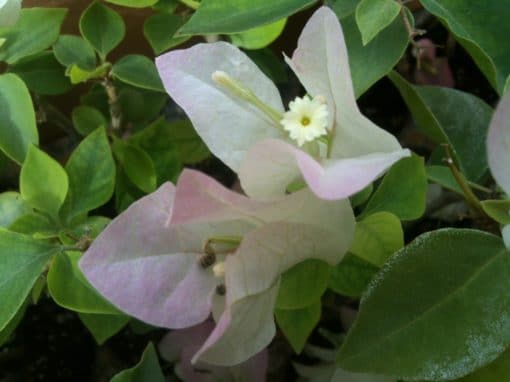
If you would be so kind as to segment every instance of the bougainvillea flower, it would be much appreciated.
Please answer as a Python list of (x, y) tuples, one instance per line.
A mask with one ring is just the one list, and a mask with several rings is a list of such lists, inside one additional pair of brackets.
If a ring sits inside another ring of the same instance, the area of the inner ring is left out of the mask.
[[(170, 95), (186, 112), (198, 133), (214, 154), (239, 175), (243, 189), (250, 196), (264, 199), (284, 194), (290, 183), (303, 178), (316, 195), (324, 199), (339, 199), (348, 197), (365, 187), (401, 158), (410, 155), (410, 151), (402, 149), (395, 137), (377, 126), (362, 115), (356, 103), (342, 29), (335, 14), (328, 7), (320, 7), (307, 23), (299, 39), (297, 49), (288, 61), (309, 95), (291, 102), (290, 109), (286, 113), (276, 87), (246, 55), (234, 46), (224, 42), (196, 45), (188, 49), (173, 51), (157, 58), (156, 63), (166, 89)], [(320, 104), (326, 105), (326, 115)], [(301, 134), (300, 129), (311, 133)]]
[(184, 382), (205, 382), (228, 381), (262, 382), (266, 380), (266, 376), (268, 364), (268, 353), (266, 349), (263, 350), (244, 362), (236, 366), (230, 367), (223, 367), (197, 363), (193, 365), (191, 361), (194, 355), (200, 348), (211, 332), (214, 328), (214, 322), (210, 319), (201, 324), (185, 329), (172, 331), (163, 337), (158, 346), (160, 355), (166, 360), (175, 363), (175, 372)]
[(493, 176), (496, 181), (506, 194), (510, 196), (510, 94), (508, 91), (502, 98), (495, 110), (488, 130), (487, 143), (488, 163)]
[(0, 0), (0, 27), (8, 27), (14, 25), (18, 19), (21, 10), (21, 6), (22, 0)]
[(80, 267), (87, 278), (96, 289), (121, 310), (141, 320), (157, 326), (176, 329), (193, 326), (207, 319), (212, 312), (217, 325), (193, 359), (218, 365), (233, 365), (241, 363), (263, 349), (271, 340), (275, 332), (273, 313), (281, 273), (307, 258), (315, 258), (334, 264), (339, 262), (349, 247), (354, 233), (354, 217), (348, 201), (323, 201), (307, 189), (267, 202), (253, 200), (225, 188), (212, 179), (196, 171), (184, 170), (176, 187), (169, 183), (164, 184), (155, 192), (137, 201), (113, 221), (93, 243), (80, 261)]

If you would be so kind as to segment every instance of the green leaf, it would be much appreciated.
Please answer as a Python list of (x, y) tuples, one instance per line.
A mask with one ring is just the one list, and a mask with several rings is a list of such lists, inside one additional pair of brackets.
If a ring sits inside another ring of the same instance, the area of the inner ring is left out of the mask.
[(357, 207), (367, 202), (372, 194), (373, 190), (374, 190), (373, 183), (370, 183), (370, 184), (360, 191), (349, 198), (351, 203), (352, 207)]
[(149, 7), (154, 5), (160, 0), (105, 0), (110, 3), (127, 7), (136, 8), (140, 8)]
[(49, 293), (57, 304), (67, 309), (82, 313), (103, 314), (120, 314), (119, 310), (114, 307), (99, 294), (87, 281), (81, 272), (78, 266), (78, 262), (81, 256), (80, 252), (69, 252), (65, 253), (61, 253), (54, 257), (48, 273), (47, 280)]
[(59, 228), (54, 222), (49, 220), (49, 218), (41, 214), (34, 211), (27, 214), (22, 215), (12, 222), (8, 227), (9, 230), (15, 232), (33, 236), (38, 236), (43, 238), (56, 237)]
[(310, 305), (300, 309), (287, 310), (275, 309), (275, 317), (279, 327), (291, 345), (295, 353), (299, 354), (303, 349), (307, 339), (320, 320), (321, 314), (321, 303), (320, 300)]
[(11, 28), (0, 29), (0, 37), (7, 39), (0, 50), (0, 60), (12, 64), (23, 58), (40, 52), (51, 46), (58, 38), (61, 26), (67, 13), (67, 9), (53, 8), (26, 8), (21, 11), (20, 20)]
[(162, 117), (152, 124), (129, 138), (129, 142), (147, 152), (152, 159), (157, 177), (157, 186), (167, 181), (175, 182), (182, 169), (182, 165), (179, 157), (177, 148), (172, 136), (173, 126), (174, 125), (167, 123)]
[(113, 145), (113, 151), (129, 179), (132, 182), (139, 188), (146, 193), (149, 193), (155, 191), (157, 184), (157, 178), (155, 168), (151, 158), (145, 151), (136, 146), (124, 142), (120, 140), (116, 140)]
[(485, 200), (481, 202), (483, 210), (487, 213), (487, 215), (497, 222), (501, 224), (506, 225), (510, 224), (510, 200)]
[(382, 266), (391, 255), (404, 246), (404, 235), (400, 221), (395, 215), (385, 212), (378, 212), (364, 218), (356, 224), (354, 239), (350, 249), (350, 252), (378, 267)]
[(38, 135), (33, 104), (28, 90), (23, 81), (13, 74), (0, 75), (0, 148), (5, 154), (21, 165), (25, 159), (29, 147), (31, 143), (38, 144)]
[(504, 353), (499, 356), (496, 360), (482, 368), (467, 376), (455, 381), (458, 382), (500, 382), (510, 380), (510, 349), (507, 349)]
[(59, 63), (54, 56), (52, 52), (40, 52), (42, 53), (27, 57), (10, 66), (8, 71), (17, 75), (23, 80), (30, 90), (43, 95), (56, 95), (64, 93), (71, 89), (71, 84), (69, 80), (65, 75), (65, 69)]
[(281, 58), (274, 53), (270, 48), (264, 48), (266, 49), (250, 50), (245, 52), (249, 57), (262, 71), (267, 76), (274, 82), (277, 84), (281, 83), (285, 83), (288, 81), (288, 77), (287, 68)]
[(2, 301), (2, 309), (0, 309), (0, 331), (4, 329), (22, 306), (34, 284), (53, 254), (57, 252), (59, 248), (43, 241), (35, 240), (27, 236), (2, 229), (0, 229), (0, 301)]
[(368, 202), (367, 206), (363, 212), (363, 216), (380, 211), (384, 211), (391, 212), (402, 220), (412, 220), (421, 217), (425, 210), (427, 186), (427, 179), (423, 159), (424, 158), (414, 155), (409, 158), (402, 159), (393, 166), (384, 177), (381, 183)]
[(103, 128), (98, 128), (83, 140), (73, 153), (66, 164), (65, 169), (69, 178), (69, 191), (62, 211), (68, 222), (77, 216), (88, 212), (103, 205), (112, 197), (115, 184), (115, 165), (106, 134)]
[(348, 297), (360, 297), (365, 290), (367, 286), (379, 269), (379, 268), (356, 256), (348, 253), (344, 258), (331, 272), (329, 283), (329, 288), (335, 292)]
[(159, 13), (151, 16), (144, 22), (144, 34), (156, 54), (160, 54), (169, 49), (180, 44), (189, 39), (189, 37), (176, 37), (174, 36), (178, 29), (182, 27), (186, 21), (183, 17), (173, 14)]
[(29, 304), (29, 300), (27, 297), (24, 304), (20, 307), (15, 315), (9, 322), (0, 332), (0, 347), (2, 346), (10, 340), (11, 336), (15, 331), (18, 325), (23, 318), (27, 308)]
[(244, 32), (233, 34), (229, 36), (233, 44), (241, 48), (248, 49), (260, 49), (265, 47), (272, 43), (282, 32), (286, 24), (287, 19), (285, 18), (270, 24), (248, 30)]
[(96, 50), (103, 59), (122, 41), (125, 35), (125, 24), (121, 16), (116, 12), (97, 1), (95, 1), (85, 10), (80, 19), (79, 25), (81, 34)]
[(165, 378), (160, 368), (157, 354), (152, 342), (146, 348), (139, 363), (137, 365), (130, 369), (125, 370), (115, 375), (109, 382), (165, 382)]
[(89, 134), (100, 127), (106, 128), (108, 126), (108, 122), (104, 116), (100, 111), (95, 108), (89, 106), (81, 105), (72, 110), (72, 117), (73, 125), (78, 132), (82, 135), (85, 136)]
[(313, 4), (316, 0), (281, 0), (277, 1), (255, 0), (203, 0), (198, 9), (190, 19), (178, 33), (178, 35), (211, 34), (227, 34), (245, 31), (262, 25), (266, 25), (291, 15)]
[(461, 1), (453, 0), (425, 0), (421, 2), (428, 11), (436, 16), (451, 30), (458, 40), (469, 53), (492, 85), (501, 95), (506, 79), (510, 72), (510, 46), (505, 42), (510, 32), (510, 26), (507, 22), (510, 17), (510, 7), (506, 1), (491, 1), (465, 0)]
[(5, 192), (0, 194), (0, 227), (6, 228), (21, 216), (29, 213), (33, 210), (24, 202), (21, 196), (18, 192)]
[(427, 166), (426, 168), (427, 176), (429, 180), (442, 186), (461, 195), (464, 195), (462, 190), (456, 181), (449, 168), (445, 166), (438, 166), (434, 165), (432, 166)]
[(177, 150), (180, 161), (185, 164), (195, 164), (202, 161), (210, 156), (210, 151), (198, 135), (192, 125), (188, 120), (174, 122), (168, 123), (167, 132), (171, 139)]
[(500, 238), (480, 231), (461, 229), (444, 229), (423, 234), (392, 257), (370, 284), (361, 302), (358, 318), (349, 333), (340, 351), (338, 359), (340, 367), (350, 371), (386, 374), (409, 380), (449, 380), (463, 376), (495, 359), (510, 344), (510, 326), (508, 322), (510, 311), (510, 277), (510, 256)]
[(119, 97), (118, 99), (124, 119), (131, 122), (137, 127), (144, 127), (156, 119), (160, 117), (163, 109), (168, 100), (168, 95), (165, 93), (146, 90), (139, 88), (133, 87), (129, 85), (123, 84), (118, 92)]
[(85, 70), (93, 70), (96, 66), (96, 54), (93, 48), (86, 40), (81, 37), (73, 35), (61, 35), (53, 47), (53, 51), (57, 60), (63, 66), (68, 67), (74, 64)]
[(34, 208), (47, 213), (55, 217), (65, 200), (69, 186), (68, 178), (66, 173), (59, 163), (45, 153), (34, 146), (30, 146), (25, 162), (23, 165), (20, 176), (20, 190), (24, 200)]
[(124, 315), (97, 314), (85, 313), (78, 313), (79, 318), (93, 336), (97, 344), (100, 345), (104, 344), (107, 340), (116, 334), (126, 326), (130, 319), (128, 316)]
[(336, 14), (340, 20), (341, 20), (351, 15), (355, 12), (360, 0), (327, 0), (326, 3)]
[(393, 71), (389, 76), (400, 92), (411, 112), (419, 128), (430, 138), (439, 143), (449, 143), (462, 171), (468, 180), (476, 181), (485, 174), (488, 169), (485, 140), (492, 113), (492, 109), (482, 100), (470, 94), (449, 88), (429, 86), (413, 86)]
[(127, 55), (112, 66), (112, 74), (121, 81), (133, 86), (149, 90), (165, 93), (165, 90), (162, 83), (155, 65), (153, 61), (146, 57), (141, 55)]
[(384, 29), (389, 26), (401, 11), (401, 5), (394, 0), (361, 0), (356, 8), (355, 16), (357, 24), (361, 32), (363, 45), (367, 44), (374, 38)]
[(308, 306), (319, 300), (322, 295), (327, 288), (331, 267), (326, 263), (322, 261), (314, 259), (308, 259), (296, 265), (282, 274), (281, 282), (276, 304), (276, 309), (300, 309)]
[[(376, 82), (388, 73), (396, 65), (403, 55), (408, 44), (408, 36), (403, 22), (401, 18), (397, 18), (371, 41), (367, 45), (363, 45), (360, 33), (356, 23), (355, 16), (353, 15), (341, 19), (342, 26), (348, 51), (350, 68), (356, 97), (359, 97)], [(365, 64), (370, 61), (370, 65)]]

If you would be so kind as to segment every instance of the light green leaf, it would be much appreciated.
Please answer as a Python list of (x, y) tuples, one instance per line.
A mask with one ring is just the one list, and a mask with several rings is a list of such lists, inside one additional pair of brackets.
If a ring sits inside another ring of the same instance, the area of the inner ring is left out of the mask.
[(461, 377), (495, 359), (510, 344), (510, 326), (507, 321), (510, 316), (510, 277), (510, 254), (500, 238), (480, 231), (461, 229), (444, 229), (423, 234), (392, 257), (370, 284), (362, 300), (358, 316), (340, 351), (338, 359), (341, 368), (351, 371), (386, 374), (409, 380), (448, 380)]
[(112, 74), (121, 81), (133, 86), (149, 90), (165, 93), (165, 90), (162, 83), (155, 65), (153, 61), (146, 57), (141, 55), (127, 55), (112, 66)]
[(282, 276), (276, 304), (276, 309), (300, 309), (308, 306), (319, 300), (322, 295), (327, 288), (331, 267), (326, 263), (322, 261), (314, 259), (309, 259), (298, 264), (285, 272)]
[(76, 84), (88, 81), (88, 80), (101, 78), (105, 76), (111, 68), (111, 64), (107, 63), (103, 63), (105, 64), (100, 65), (94, 69), (89, 71), (90, 70), (85, 70), (81, 68), (77, 65), (73, 64), (66, 69), (66, 74), (70, 79), (72, 84)]
[(23, 215), (30, 213), (32, 210), (23, 200), (21, 196), (18, 192), (5, 192), (0, 194), (0, 227), (7, 228), (11, 224), (18, 218)]
[(270, 24), (248, 30), (244, 32), (233, 34), (229, 36), (233, 44), (241, 48), (248, 49), (260, 49), (265, 47), (272, 43), (282, 32), (286, 24), (287, 19), (285, 18)]
[(33, 104), (28, 90), (23, 81), (13, 74), (0, 75), (0, 149), (12, 159), (21, 165), (25, 159), (29, 147), (31, 143), (38, 144), (38, 135)]
[(449, 88), (430, 86), (413, 86), (395, 72), (388, 75), (400, 92), (411, 112), (419, 128), (430, 138), (439, 143), (449, 143), (462, 171), (468, 180), (476, 181), (485, 174), (488, 168), (485, 141), (490, 120), (493, 110), (482, 100), (470, 94)]
[(316, 0), (281, 0), (277, 1), (255, 0), (202, 0), (199, 8), (178, 33), (178, 35), (211, 34), (227, 34), (245, 31), (253, 28), (271, 23), (291, 15), (313, 4)]
[(65, 74), (65, 70), (56, 59), (52, 52), (45, 51), (38, 54), (27, 57), (10, 66), (9, 71), (19, 76), (25, 83), (30, 90), (43, 95), (56, 95), (64, 93), (71, 89), (71, 83)]
[(22, 306), (34, 284), (53, 254), (55, 254), (58, 248), (43, 241), (35, 240), (27, 236), (5, 230), (0, 227), (0, 301), (2, 301), (2, 309), (0, 309), (0, 331), (4, 329)]
[(66, 164), (65, 169), (69, 178), (69, 191), (62, 212), (68, 222), (80, 214), (86, 213), (105, 204), (113, 195), (115, 183), (115, 165), (106, 134), (103, 128), (98, 128), (83, 140), (73, 153)]
[(0, 37), (7, 39), (0, 50), (0, 60), (12, 64), (23, 58), (40, 52), (51, 46), (58, 38), (61, 26), (67, 13), (67, 9), (53, 8), (26, 8), (21, 11), (20, 20), (11, 28), (0, 28)]
[(49, 218), (39, 213), (35, 212), (33, 212), (26, 214), (22, 215), (12, 222), (7, 228), (11, 231), (33, 236), (37, 235), (42, 238), (56, 237), (59, 228), (54, 222), (49, 220)]
[(157, 177), (153, 161), (147, 153), (138, 147), (116, 139), (113, 146), (113, 151), (117, 159), (131, 182), (132, 182), (143, 191), (147, 193), (155, 191), (157, 184)]
[(140, 8), (149, 7), (154, 5), (160, 0), (105, 0), (110, 3), (127, 7), (136, 8)]
[(54, 257), (47, 277), (48, 289), (52, 297), (57, 304), (67, 309), (83, 313), (102, 314), (120, 314), (119, 310), (114, 307), (99, 294), (87, 281), (81, 272), (77, 264), (81, 256), (80, 252), (68, 252), (66, 253), (61, 253)]
[(58, 211), (64, 202), (68, 191), (69, 186), (67, 174), (60, 164), (45, 153), (34, 146), (30, 146), (25, 162), (23, 165), (20, 176), (20, 189), (23, 199), (34, 208), (44, 212), (48, 213), (54, 217), (58, 215)]
[(354, 240), (350, 249), (350, 252), (359, 257), (378, 267), (382, 266), (391, 255), (404, 246), (404, 235), (400, 221), (395, 215), (385, 212), (378, 212), (364, 218), (356, 224)]
[(384, 29), (397, 17), (401, 10), (401, 6), (396, 0), (361, 0), (356, 8), (356, 12), (355, 15), (357, 24), (361, 32), (363, 45), (367, 44), (374, 38)]
[(122, 41), (125, 35), (125, 24), (121, 16), (116, 12), (95, 0), (84, 12), (81, 17), (79, 25), (81, 34), (96, 50), (103, 59)]
[(510, 47), (506, 42), (507, 37), (510, 33), (510, 25), (507, 21), (510, 17), (510, 8), (507, 1), (451, 0), (422, 0), (422, 4), (428, 11), (436, 16), (451, 30), (458, 40), (469, 53), (492, 85), (501, 95), (506, 79), (510, 72)]
[(383, 179), (381, 183), (368, 202), (366, 207), (363, 212), (363, 216), (380, 211), (386, 211), (392, 213), (402, 220), (411, 220), (419, 218), (425, 212), (425, 207), (427, 187), (427, 179), (423, 159), (424, 158), (414, 155), (412, 157), (403, 159), (396, 163), (388, 172)]
[(85, 313), (78, 313), (79, 318), (93, 336), (97, 344), (101, 345), (124, 328), (130, 319), (128, 316), (122, 315), (99, 314)]
[(108, 122), (102, 113), (98, 110), (90, 106), (81, 105), (72, 110), (72, 117), (73, 125), (80, 134), (85, 136), (89, 134), (100, 127), (106, 128), (108, 126)]
[(329, 283), (329, 288), (339, 294), (350, 297), (360, 297), (365, 290), (367, 286), (379, 269), (379, 268), (356, 256), (348, 253), (344, 258), (331, 272)]
[(109, 382), (165, 382), (165, 378), (160, 368), (157, 354), (152, 342), (146, 348), (139, 363), (137, 365), (130, 369), (125, 370), (115, 375)]
[(93, 48), (86, 40), (81, 37), (73, 35), (61, 35), (53, 47), (53, 51), (57, 60), (61, 63), (60, 64), (66, 67), (70, 66), (74, 64), (85, 70), (93, 70), (96, 66), (96, 54)]
[(175, 37), (174, 35), (177, 31), (177, 30), (183, 26), (186, 20), (182, 17), (174, 14), (159, 13), (151, 16), (144, 22), (144, 34), (156, 54), (160, 54), (169, 49), (180, 44), (189, 39), (189, 37)]
[(282, 331), (296, 353), (299, 354), (303, 349), (307, 339), (320, 320), (321, 314), (321, 303), (320, 300), (312, 304), (301, 309), (285, 310), (275, 309), (275, 317), (279, 327)]
[(485, 200), (481, 202), (483, 210), (487, 213), (487, 215), (497, 222), (501, 224), (506, 225), (510, 224), (510, 200)]

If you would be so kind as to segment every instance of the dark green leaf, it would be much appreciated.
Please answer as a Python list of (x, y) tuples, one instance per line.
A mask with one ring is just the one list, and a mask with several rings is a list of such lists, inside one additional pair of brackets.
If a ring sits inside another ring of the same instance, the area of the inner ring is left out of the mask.
[(13, 74), (5, 74), (0, 76), (0, 148), (12, 159), (21, 165), (25, 159), (29, 147), (31, 143), (38, 144), (38, 135), (33, 104), (28, 90), (23, 81)]
[(481, 202), (482, 207), (485, 212), (493, 219), (497, 222), (501, 224), (506, 225), (510, 224), (510, 200), (486, 200)]
[(275, 317), (279, 327), (282, 331), (296, 353), (299, 354), (303, 349), (307, 339), (319, 321), (321, 316), (321, 303), (320, 300), (312, 304), (301, 309), (285, 310), (275, 309)]
[(90, 332), (98, 345), (102, 345), (110, 338), (116, 334), (129, 322), (130, 318), (124, 315), (98, 314), (84, 313), (79, 313), (78, 315), (80, 319)]
[(458, 193), (462, 195), (463, 193), (461, 189), (456, 181), (449, 168), (445, 166), (438, 166), (434, 165), (432, 166), (427, 166), (426, 169), (428, 179), (435, 183), (436, 183), (450, 190)]
[(456, 229), (444, 229), (423, 234), (391, 258), (370, 284), (362, 300), (357, 320), (347, 336), (338, 358), (341, 367), (349, 371), (379, 373), (411, 380), (448, 380), (463, 376), (495, 359), (510, 344), (510, 326), (508, 320), (510, 309), (510, 277), (510, 255), (500, 238), (480, 231)]
[(104, 59), (123, 39), (125, 35), (125, 24), (121, 16), (116, 12), (96, 0), (85, 10), (81, 17), (79, 25), (82, 36), (90, 43)]
[(67, 9), (53, 8), (26, 8), (21, 11), (21, 16), (13, 28), (0, 29), (0, 37), (6, 38), (6, 42), (2, 46), (0, 50), (0, 61), (5, 61), (12, 64), (23, 58), (40, 52), (53, 45), (59, 35), (61, 25), (67, 13)]
[(85, 70), (93, 70), (96, 66), (96, 54), (93, 48), (86, 40), (81, 37), (73, 35), (61, 35), (53, 47), (53, 50), (56, 58), (60, 63), (62, 65), (66, 67), (70, 66), (74, 64)]
[(130, 369), (125, 370), (115, 375), (109, 382), (165, 382), (165, 378), (160, 368), (157, 354), (152, 342), (146, 348), (139, 363), (137, 365)]
[(105, 0), (110, 3), (127, 7), (136, 8), (141, 8), (148, 7), (152, 6), (158, 2), (160, 0)]
[(160, 54), (169, 49), (180, 44), (189, 39), (189, 37), (174, 37), (174, 35), (181, 26), (185, 24), (185, 19), (179, 15), (162, 13), (158, 13), (151, 16), (147, 19), (144, 25), (144, 34), (156, 54)]
[(100, 127), (106, 128), (108, 126), (108, 122), (102, 113), (98, 110), (92, 107), (84, 105), (81, 105), (72, 110), (72, 118), (73, 124), (76, 130), (81, 134), (85, 136), (89, 134)]
[(185, 120), (186, 121), (180, 121), (169, 123), (167, 132), (171, 138), (172, 141), (177, 150), (180, 161), (185, 164), (195, 164), (205, 159), (210, 156), (210, 151), (198, 135), (189, 121)]
[(133, 86), (149, 90), (165, 93), (165, 90), (162, 83), (155, 65), (153, 61), (146, 57), (141, 55), (127, 55), (113, 65), (112, 70), (113, 75), (121, 81)]
[(335, 267), (333, 269), (330, 276), (329, 287), (335, 292), (348, 297), (359, 297), (365, 290), (367, 286), (379, 269), (379, 268), (352, 254), (347, 254), (341, 262)]
[(510, 380), (510, 349), (507, 349), (504, 353), (500, 355), (497, 359), (488, 365), (463, 378), (455, 381), (458, 382), (501, 382)]
[(113, 150), (116, 157), (131, 182), (132, 182), (143, 191), (147, 193), (155, 191), (157, 184), (157, 177), (153, 161), (147, 153), (138, 147), (116, 139), (113, 146)]

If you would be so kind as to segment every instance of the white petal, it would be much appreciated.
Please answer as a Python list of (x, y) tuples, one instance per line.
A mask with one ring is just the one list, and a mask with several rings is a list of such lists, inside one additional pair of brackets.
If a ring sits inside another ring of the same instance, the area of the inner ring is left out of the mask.
[(510, 195), (510, 92), (507, 92), (498, 105), (493, 115), (488, 132), (487, 142), (488, 162), (493, 176), (496, 181), (501, 187), (507, 195)]

